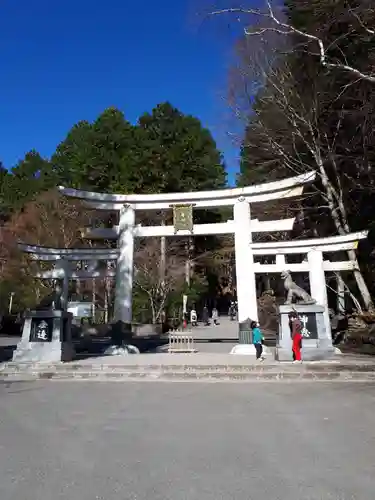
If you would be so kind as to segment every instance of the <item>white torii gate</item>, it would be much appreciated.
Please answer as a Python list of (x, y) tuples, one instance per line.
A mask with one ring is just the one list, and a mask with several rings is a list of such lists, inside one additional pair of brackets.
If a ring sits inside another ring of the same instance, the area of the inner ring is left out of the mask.
[[(118, 249), (56, 249), (25, 245), (20, 247), (38, 260), (56, 261), (58, 269), (41, 273), (37, 277), (44, 278), (64, 278), (66, 294), (68, 279), (81, 279), (116, 275), (115, 320), (128, 324), (132, 322), (132, 298), (134, 237), (167, 236), (181, 236), (219, 234), (234, 234), (238, 309), (239, 322), (258, 318), (255, 273), (280, 273), (285, 270), (293, 272), (309, 272), (311, 294), (318, 304), (326, 306), (327, 331), (329, 331), (327, 300), (324, 271), (354, 270), (356, 264), (350, 261), (340, 262), (331, 262), (323, 259), (323, 253), (340, 251), (355, 248), (360, 239), (366, 238), (367, 232), (356, 233), (328, 238), (266, 243), (253, 243), (252, 234), (258, 232), (289, 231), (293, 228), (294, 218), (270, 221), (261, 221), (251, 218), (250, 204), (293, 197), (301, 195), (305, 185), (315, 179), (315, 173), (311, 172), (288, 179), (241, 188), (199, 192), (140, 195), (103, 194), (60, 187), (60, 192), (66, 196), (80, 199), (94, 208), (101, 210), (119, 210), (119, 225), (109, 229), (92, 229), (87, 231), (87, 237), (94, 239), (118, 239)], [(226, 206), (233, 206), (233, 219), (226, 222), (213, 224), (194, 224), (193, 232), (180, 230), (176, 234), (174, 226), (144, 226), (135, 224), (135, 210), (153, 210), (170, 209), (175, 205), (193, 205), (195, 209)], [(68, 262), (81, 260), (117, 260), (116, 271), (73, 271)], [(307, 260), (300, 263), (289, 264), (284, 257), (289, 254), (307, 254)], [(276, 255), (275, 264), (262, 264), (255, 261), (254, 257), (260, 255)]]
[[(233, 206), (233, 219), (223, 223), (193, 225), (193, 235), (216, 234), (234, 234), (238, 307), (238, 314), (240, 323), (249, 318), (258, 319), (255, 277), (256, 273), (279, 273), (287, 269), (293, 272), (309, 272), (311, 293), (319, 304), (327, 306), (324, 271), (352, 270), (356, 264), (352, 262), (337, 262), (323, 261), (323, 252), (332, 252), (354, 248), (359, 240), (367, 236), (367, 232), (314, 240), (301, 240), (277, 243), (253, 243), (252, 234), (256, 232), (289, 231), (293, 228), (294, 218), (272, 221), (261, 221), (251, 218), (250, 204), (293, 197), (301, 195), (305, 185), (315, 179), (315, 171), (301, 175), (280, 181), (241, 188), (196, 192), (141, 195), (104, 194), (59, 187), (60, 191), (63, 195), (80, 199), (98, 210), (119, 210), (119, 225), (109, 229), (93, 229), (88, 231), (87, 237), (94, 239), (118, 239), (118, 249), (78, 250), (67, 250), (51, 249), (55, 255), (70, 260), (85, 260), (116, 260), (116, 286), (115, 319), (127, 323), (132, 322), (132, 297), (134, 237), (165, 236), (182, 236), (191, 235), (191, 231), (178, 231), (176, 235), (174, 226), (149, 226), (135, 225), (135, 211), (169, 209), (176, 205), (193, 205), (195, 209), (226, 206)], [(44, 276), (61, 276), (62, 271), (66, 279), (68, 273), (70, 278), (103, 276), (102, 272), (76, 272), (59, 270), (44, 273)], [(285, 259), (285, 254), (307, 254), (307, 261), (296, 264), (288, 264)], [(276, 264), (260, 264), (253, 259), (257, 255), (276, 255)], [(107, 276), (115, 273), (111, 271), (106, 271)], [(49, 260), (55, 258), (50, 254)]]
[[(194, 225), (193, 234), (217, 234), (234, 233), (235, 247), (237, 293), (239, 322), (244, 321), (249, 318), (258, 319), (255, 276), (256, 268), (253, 255), (252, 234), (263, 227), (266, 232), (292, 229), (294, 218), (282, 221), (262, 222), (251, 220), (250, 204), (293, 197), (301, 195), (305, 184), (315, 180), (315, 172), (309, 172), (289, 179), (241, 188), (197, 192), (139, 195), (105, 194), (60, 187), (60, 191), (63, 195), (83, 200), (95, 209), (119, 211), (119, 225), (110, 231), (94, 230), (89, 231), (90, 237), (104, 238), (109, 237), (118, 239), (118, 251), (116, 281), (115, 320), (128, 324), (132, 322), (132, 299), (134, 236), (172, 236), (175, 231), (173, 226), (144, 227), (135, 225), (135, 210), (155, 210), (170, 209), (175, 205), (193, 205), (195, 209), (214, 207), (233, 206), (233, 221), (216, 224)], [(191, 235), (191, 231), (178, 231), (177, 236)]]
[[(83, 279), (110, 276), (116, 276), (116, 290), (114, 319), (128, 325), (132, 324), (132, 300), (134, 244), (134, 237), (167, 236), (183, 236), (217, 234), (234, 234), (238, 311), (238, 318), (240, 323), (249, 319), (258, 320), (255, 273), (280, 273), (286, 270), (293, 272), (309, 272), (310, 293), (319, 305), (324, 307), (323, 317), (320, 309), (320, 325), (324, 321), (325, 331), (320, 339), (327, 352), (317, 355), (330, 354), (332, 345), (325, 277), (325, 271), (355, 270), (357, 263), (352, 261), (337, 262), (324, 259), (324, 254), (356, 248), (359, 240), (367, 237), (367, 231), (347, 235), (316, 239), (263, 243), (254, 243), (252, 234), (258, 232), (268, 232), (289, 231), (293, 229), (294, 218), (271, 221), (261, 221), (251, 218), (250, 204), (293, 197), (301, 195), (305, 185), (315, 179), (315, 172), (283, 180), (242, 188), (213, 191), (148, 195), (128, 195), (102, 194), (59, 187), (63, 195), (83, 200), (87, 204), (98, 210), (117, 210), (119, 214), (119, 225), (109, 229), (89, 229), (86, 236), (92, 239), (116, 239), (119, 246), (115, 249), (100, 248), (70, 249), (48, 248), (30, 245), (20, 245), (21, 249), (37, 260), (55, 262), (55, 269), (39, 273), (37, 277), (47, 279), (63, 279), (63, 303), (67, 303), (68, 284), (70, 279)], [(135, 224), (135, 211), (171, 209), (178, 205), (191, 205), (196, 209), (227, 206), (233, 206), (233, 220), (215, 224), (193, 224), (192, 231), (179, 230), (174, 226), (144, 226)], [(77, 271), (72, 268), (73, 261), (116, 261), (116, 269)], [(273, 264), (263, 264), (256, 261), (257, 256), (263, 255), (276, 256)], [(303, 255), (305, 259), (297, 263), (288, 263), (287, 256), (291, 254)], [(240, 343), (238, 353), (250, 353), (249, 346)], [(290, 354), (290, 349), (284, 345), (280, 346)]]

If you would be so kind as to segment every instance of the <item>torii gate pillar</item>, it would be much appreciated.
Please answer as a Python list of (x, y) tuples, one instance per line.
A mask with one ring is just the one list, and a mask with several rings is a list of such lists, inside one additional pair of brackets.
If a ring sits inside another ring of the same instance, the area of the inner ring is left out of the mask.
[(114, 318), (115, 322), (120, 322), (130, 327), (132, 320), (132, 299), (133, 277), (134, 243), (134, 236), (135, 214), (134, 208), (130, 205), (125, 205), (120, 209), (119, 232), (118, 244), (119, 252), (117, 261), (116, 276), (116, 291), (114, 313)]
[(310, 268), (309, 272), (310, 288), (310, 295), (316, 300), (317, 304), (324, 307), (324, 320), (326, 331), (326, 337), (332, 345), (331, 328), (328, 307), (328, 301), (326, 283), (325, 274), (323, 264), (323, 255), (322, 251), (315, 249), (309, 251), (307, 256)]
[(250, 204), (243, 198), (239, 198), (234, 205), (235, 243), (236, 282), (237, 286), (238, 314), (238, 318), (239, 324), (250, 319), (258, 322), (258, 317), (255, 274), (253, 252), (251, 244), (252, 238)]

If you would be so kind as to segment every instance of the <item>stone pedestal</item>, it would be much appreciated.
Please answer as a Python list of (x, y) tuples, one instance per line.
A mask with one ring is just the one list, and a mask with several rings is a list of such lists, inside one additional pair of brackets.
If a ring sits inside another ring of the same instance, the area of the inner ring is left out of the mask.
[(251, 320), (249, 319), (247, 320), (239, 323), (239, 344), (252, 344), (253, 342), (252, 337)]
[(283, 305), (279, 306), (279, 331), (276, 348), (276, 359), (280, 361), (293, 361), (291, 332), (289, 322), (289, 313), (296, 311), (302, 322), (302, 361), (322, 360), (332, 358), (335, 354), (335, 350), (333, 346), (330, 331), (327, 331), (325, 324), (325, 307), (317, 305), (294, 304), (292, 305)]
[(74, 357), (75, 353), (71, 337), (71, 324), (73, 316), (71, 313), (57, 310), (51, 310), (47, 311), (31, 311), (25, 318), (23, 327), (22, 338), (13, 354), (13, 362), (48, 362), (71, 361)]
[(128, 323), (124, 323), (120, 321), (115, 322), (117, 323), (112, 324), (110, 333), (112, 345), (118, 346), (122, 346), (125, 344), (131, 343), (132, 335), (132, 325)]

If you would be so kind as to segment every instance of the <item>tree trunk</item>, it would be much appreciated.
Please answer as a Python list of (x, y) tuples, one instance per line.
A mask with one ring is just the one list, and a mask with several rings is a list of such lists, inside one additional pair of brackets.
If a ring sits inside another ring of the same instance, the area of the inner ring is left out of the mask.
[[(166, 275), (166, 237), (162, 235), (160, 242), (160, 281), (161, 287), (164, 294)], [(165, 214), (163, 211), (162, 218), (162, 226), (165, 226), (166, 223), (165, 218)], [(163, 318), (165, 315), (165, 308), (163, 308), (162, 313)]]
[(190, 260), (191, 259), (187, 258), (185, 264), (185, 281), (188, 286), (190, 286)]
[(185, 281), (188, 286), (190, 286), (191, 274), (192, 268), (191, 253), (193, 246), (191, 237), (189, 237), (185, 245), (186, 252), (185, 273)]
[(152, 298), (150, 298), (150, 302), (152, 314), (152, 324), (156, 324), (156, 313), (154, 303)]
[[(342, 201), (342, 199), (335, 202), (334, 189), (324, 167), (321, 157), (315, 153), (315, 160), (318, 165), (323, 186), (325, 190), (326, 196), (333, 221), (337, 230), (338, 234), (343, 235), (350, 233), (350, 228), (347, 220), (347, 216), (345, 206)], [(369, 290), (361, 272), (358, 262), (356, 252), (353, 250), (348, 250), (347, 253), (349, 259), (355, 263), (356, 267), (354, 271), (354, 276), (364, 304), (365, 308), (370, 311), (374, 311), (374, 305)]]
[(364, 304), (365, 308), (369, 311), (374, 311), (374, 304), (371, 297), (369, 290), (361, 272), (359, 266), (355, 250), (347, 250), (348, 258), (356, 263), (356, 268), (354, 271), (354, 275), (357, 285), (362, 297)]
[(190, 270), (190, 278), (194, 277), (195, 263), (193, 256), (194, 256), (195, 248), (194, 239), (191, 237), (189, 237), (189, 252)]
[(109, 278), (105, 278), (104, 287), (104, 323), (107, 324), (108, 322), (109, 316), (108, 312), (109, 298), (109, 285), (108, 287), (109, 282)]
[(337, 314), (341, 315), (345, 315), (346, 311), (345, 289), (345, 283), (340, 272), (336, 272), (336, 283), (337, 301), (337, 305), (336, 310)]
[(96, 282), (95, 278), (93, 278), (92, 283), (92, 318), (94, 323), (95, 323), (96, 309)]
[(166, 271), (166, 237), (162, 235), (160, 243), (160, 250), (161, 254), (160, 259), (160, 280), (163, 285), (165, 281)]

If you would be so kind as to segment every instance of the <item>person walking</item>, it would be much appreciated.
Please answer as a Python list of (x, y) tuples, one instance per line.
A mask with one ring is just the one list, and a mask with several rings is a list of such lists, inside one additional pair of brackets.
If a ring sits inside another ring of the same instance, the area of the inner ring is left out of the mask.
[(215, 306), (215, 308), (212, 309), (212, 319), (215, 326), (219, 324), (218, 319), (219, 316), (218, 311)]
[(302, 324), (296, 312), (293, 312), (289, 314), (291, 334), (292, 339), (292, 343), (293, 361), (296, 363), (301, 363), (302, 361), (301, 351), (302, 347)]
[(263, 336), (258, 323), (254, 321), (252, 321), (250, 327), (251, 325), (253, 342), (256, 352), (256, 359), (262, 361), (262, 362), (266, 359), (263, 355)]
[(190, 322), (192, 327), (196, 327), (197, 325), (197, 313), (195, 309), (192, 309), (190, 313)]
[(234, 321), (236, 316), (236, 314), (235, 303), (232, 301), (229, 308), (228, 314), (230, 318), (231, 321)]
[(209, 317), (209, 312), (207, 306), (204, 306), (203, 311), (202, 317), (204, 325), (207, 326), (211, 325), (210, 324)]

